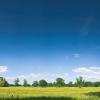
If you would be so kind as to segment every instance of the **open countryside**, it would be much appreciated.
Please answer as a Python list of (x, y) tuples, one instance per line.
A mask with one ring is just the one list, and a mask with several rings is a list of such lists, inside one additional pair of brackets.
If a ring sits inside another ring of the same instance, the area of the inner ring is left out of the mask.
[(0, 0), (0, 100), (100, 100), (100, 0)]
[(83, 78), (83, 77), (79, 76), (81, 77), (76, 78), (76, 82), (70, 82), (66, 84), (64, 79), (60, 78), (58, 78), (54, 81), (56, 82), (49, 83), (45, 80), (35, 81), (34, 80), (32, 84), (28, 84), (28, 82), (25, 78), (23, 81), (23, 84), (19, 84), (20, 81), (18, 77), (14, 82), (14, 84), (9, 84), (6, 80), (5, 78), (1, 77), (0, 80), (0, 99), (3, 100), (100, 100), (100, 82), (86, 82)]
[(0, 90), (0, 100), (100, 100), (100, 87), (95, 88), (95, 87), (78, 88), (76, 87), (63, 87), (59, 88), (55, 87), (37, 88), (36, 86), (36, 88), (30, 87), (1, 87)]

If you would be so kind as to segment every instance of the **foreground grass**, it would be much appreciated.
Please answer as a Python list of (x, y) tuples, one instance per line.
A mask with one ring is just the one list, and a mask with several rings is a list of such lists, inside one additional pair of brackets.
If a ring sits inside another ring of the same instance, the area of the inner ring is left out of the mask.
[(47, 88), (40, 88), (24, 87), (1, 87), (0, 90), (0, 100), (100, 100), (100, 88), (93, 87), (85, 88), (68, 87), (62, 88), (53, 88), (55, 87)]

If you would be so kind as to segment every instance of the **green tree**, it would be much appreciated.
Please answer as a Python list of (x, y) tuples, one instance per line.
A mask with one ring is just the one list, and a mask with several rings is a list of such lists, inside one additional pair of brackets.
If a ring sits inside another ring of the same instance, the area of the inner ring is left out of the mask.
[(39, 82), (39, 86), (44, 87), (46, 87), (48, 84), (46, 80), (40, 80)]
[(65, 80), (61, 78), (57, 78), (55, 84), (56, 82), (56, 86), (62, 87), (60, 86), (65, 86), (65, 81), (64, 83)]
[(14, 82), (15, 86), (19, 86), (19, 78), (17, 78)]
[(53, 87), (53, 83), (48, 83), (48, 87)]
[(0, 78), (0, 87), (5, 87), (9, 86), (9, 85), (5, 78), (1, 77)]
[(33, 87), (38, 87), (39, 86), (39, 82), (38, 81), (34, 81), (32, 84)]
[(69, 87), (73, 87), (73, 82), (71, 81), (67, 84)]
[(94, 86), (93, 82), (88, 81), (84, 83), (84, 87), (93, 87)]
[(79, 88), (83, 87), (85, 82), (83, 78), (83, 77), (80, 76), (79, 78), (76, 78), (76, 84)]
[(52, 84), (55, 88), (57, 86), (56, 82), (53, 82)]
[(29, 86), (28, 81), (25, 79), (24, 78), (23, 85), (24, 86)]
[(96, 87), (100, 87), (100, 82), (98, 81), (99, 82), (94, 82), (94, 86)]

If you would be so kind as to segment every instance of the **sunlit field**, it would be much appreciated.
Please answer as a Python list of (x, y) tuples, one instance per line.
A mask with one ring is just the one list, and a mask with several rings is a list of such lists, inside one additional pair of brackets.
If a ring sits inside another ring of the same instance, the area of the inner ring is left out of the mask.
[(98, 88), (99, 87), (95, 88), (97, 87), (82, 88), (74, 87), (76, 88), (72, 87), (58, 88), (53, 87), (55, 88), (52, 87), (48, 88), (49, 87), (45, 88), (41, 88), (25, 87), (1, 87), (0, 90), (0, 100), (100, 100), (100, 87)]

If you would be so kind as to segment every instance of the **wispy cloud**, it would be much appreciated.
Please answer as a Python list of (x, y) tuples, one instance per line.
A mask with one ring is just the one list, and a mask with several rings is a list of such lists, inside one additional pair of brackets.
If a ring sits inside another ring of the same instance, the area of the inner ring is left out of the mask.
[(73, 72), (77, 73), (78, 75), (83, 76), (86, 80), (95, 81), (100, 81), (100, 67), (79, 67), (75, 69), (73, 69)]
[(0, 66), (0, 73), (3, 73), (8, 71), (8, 67), (6, 66)]
[(100, 67), (87, 67), (89, 68), (85, 67), (79, 67), (75, 69), (73, 69), (74, 72), (84, 74), (100, 74)]

